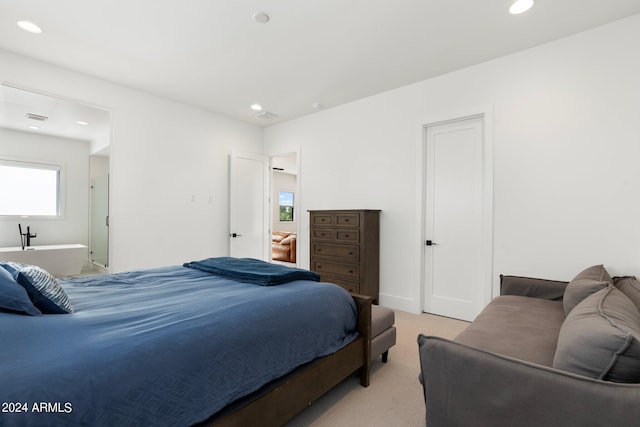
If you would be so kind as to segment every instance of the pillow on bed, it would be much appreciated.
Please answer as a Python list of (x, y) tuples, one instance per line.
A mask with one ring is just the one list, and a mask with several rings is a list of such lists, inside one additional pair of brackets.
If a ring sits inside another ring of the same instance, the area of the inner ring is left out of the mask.
[(61, 314), (72, 313), (73, 309), (66, 294), (61, 286), (55, 278), (49, 273), (43, 269), (37, 266), (28, 265), (24, 267), (20, 268), (17, 278), (17, 282), (25, 288), (33, 304), (44, 314)]
[(25, 289), (15, 281), (11, 273), (4, 268), (0, 266), (0, 310), (4, 310), (32, 315), (41, 315), (42, 313), (31, 302)]
[(5, 262), (0, 262), (0, 267), (4, 268), (7, 271), (13, 276), (14, 280), (16, 280), (20, 269), (27, 266), (27, 264), (23, 264), (14, 262), (10, 262), (4, 261)]

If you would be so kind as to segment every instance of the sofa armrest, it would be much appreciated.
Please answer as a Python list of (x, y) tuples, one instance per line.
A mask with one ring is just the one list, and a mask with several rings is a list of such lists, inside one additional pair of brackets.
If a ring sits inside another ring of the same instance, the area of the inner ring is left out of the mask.
[(640, 418), (640, 385), (605, 382), (514, 359), (483, 351), (441, 338), (419, 335), (418, 339), (422, 381), (426, 403), (426, 422), (429, 427), (463, 427), (467, 426), (526, 427), (560, 425), (564, 427), (601, 426), (637, 426)]
[(533, 278), (516, 276), (500, 275), (500, 295), (510, 295), (525, 296), (549, 300), (562, 300), (568, 282)]

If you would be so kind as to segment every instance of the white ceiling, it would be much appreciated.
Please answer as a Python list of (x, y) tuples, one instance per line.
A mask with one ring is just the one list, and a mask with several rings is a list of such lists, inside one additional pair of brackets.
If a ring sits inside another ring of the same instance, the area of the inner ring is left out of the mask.
[[(640, 0), (538, 0), (530, 11), (515, 17), (507, 12), (512, 0), (92, 0), (0, 0), (0, 48), (4, 49), (263, 126), (312, 113), (316, 102), (328, 108), (449, 72), (551, 41), (640, 12)], [(17, 20), (32, 20), (44, 30), (40, 35), (29, 34), (16, 26)], [(257, 102), (279, 117), (271, 120), (259, 119), (248, 106)], [(256, 23), (251, 16), (260, 10), (269, 13), (271, 20), (266, 24)]]
[[(109, 112), (71, 101), (48, 96), (1, 84), (0, 89), (0, 127), (23, 131), (76, 139), (87, 141), (93, 141), (108, 134), (109, 130), (110, 118)], [(43, 120), (36, 120), (26, 117), (31, 114), (46, 118)], [(87, 123), (86, 125), (79, 124), (78, 120)], [(37, 129), (29, 128), (34, 125)]]

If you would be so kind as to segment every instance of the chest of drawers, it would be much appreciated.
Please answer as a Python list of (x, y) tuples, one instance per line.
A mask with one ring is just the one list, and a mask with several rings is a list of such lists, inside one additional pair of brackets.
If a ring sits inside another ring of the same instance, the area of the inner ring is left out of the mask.
[(378, 304), (379, 290), (379, 210), (310, 210), (310, 269), (320, 275), (322, 281), (331, 282), (339, 285), (352, 292), (370, 296), (374, 299), (374, 303)]

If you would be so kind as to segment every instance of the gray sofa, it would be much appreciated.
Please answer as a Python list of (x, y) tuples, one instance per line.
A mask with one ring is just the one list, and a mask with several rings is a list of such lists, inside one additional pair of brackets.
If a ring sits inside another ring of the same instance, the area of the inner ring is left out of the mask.
[(580, 273), (570, 282), (565, 282), (501, 275), (501, 296), (495, 298), (480, 314), (471, 325), (452, 341), (436, 337), (418, 336), (421, 374), (426, 405), (427, 427), (486, 426), (499, 427), (544, 426), (640, 426), (640, 282), (633, 277), (611, 278), (603, 266), (593, 266)]

